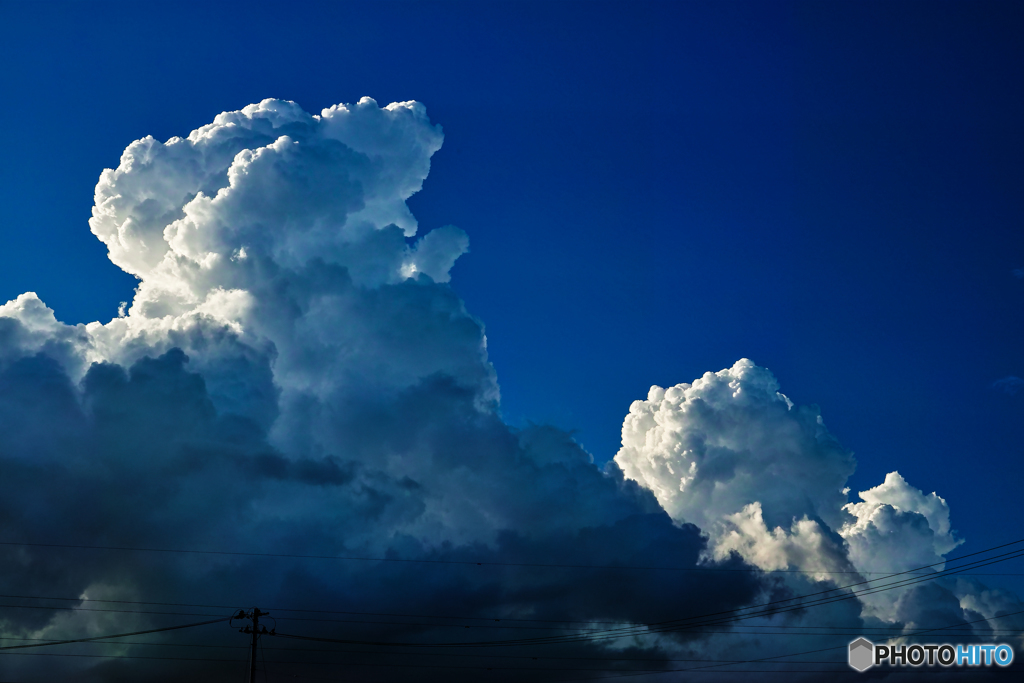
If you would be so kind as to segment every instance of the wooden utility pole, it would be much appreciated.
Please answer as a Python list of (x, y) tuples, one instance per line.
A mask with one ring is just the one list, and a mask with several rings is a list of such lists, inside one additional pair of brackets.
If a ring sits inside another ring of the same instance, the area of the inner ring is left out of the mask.
[(247, 626), (241, 630), (245, 633), (251, 633), (251, 642), (249, 680), (250, 683), (255, 683), (257, 654), (257, 645), (259, 636), (263, 633), (267, 633), (265, 625), (261, 631), (259, 625), (259, 617), (264, 616), (268, 616), (270, 612), (262, 612), (258, 607), (254, 607), (248, 614), (241, 612), (239, 618), (248, 618), (253, 622), (251, 627)]

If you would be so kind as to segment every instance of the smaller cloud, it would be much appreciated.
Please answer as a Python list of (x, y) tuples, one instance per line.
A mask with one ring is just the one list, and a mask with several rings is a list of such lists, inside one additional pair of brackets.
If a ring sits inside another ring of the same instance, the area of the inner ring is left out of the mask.
[(1006, 395), (1014, 396), (1024, 390), (1024, 379), (1013, 375), (1010, 375), (994, 381), (991, 386), (995, 390), (1008, 394)]
[(1024, 279), (1024, 268), (1016, 268), (1011, 271), (1013, 276), (1017, 279)]

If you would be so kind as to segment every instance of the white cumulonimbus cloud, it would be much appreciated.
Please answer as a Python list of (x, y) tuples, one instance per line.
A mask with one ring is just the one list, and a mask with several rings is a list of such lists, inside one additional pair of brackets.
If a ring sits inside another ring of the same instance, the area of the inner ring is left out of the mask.
[[(553, 427), (510, 428), (499, 418), (499, 391), (482, 326), (448, 285), (452, 264), (469, 249), (466, 233), (449, 225), (422, 234), (405, 201), (421, 187), (443, 134), (415, 101), (380, 106), (368, 98), (310, 115), (291, 102), (269, 100), (224, 114), (183, 138), (138, 140), (99, 178), (91, 226), (116, 264), (140, 280), (133, 300), (110, 322), (67, 326), (32, 292), (0, 307), (0, 538), (29, 545), (0, 545), (0, 588), (8, 595), (249, 605), (260, 596), (286, 607), (563, 620), (644, 621), (657, 608), (685, 614), (739, 606), (757, 595), (760, 580), (752, 574), (697, 575), (686, 585), (663, 586), (629, 576), (610, 592), (604, 571), (483, 571), (478, 567), (501, 562), (696, 565), (706, 544), (695, 527), (674, 525), (651, 495), (613, 470), (604, 473), (569, 435)], [(0, 614), (0, 638), (53, 638), (140, 628), (160, 619), (141, 609), (119, 620), (100, 608), (53, 614), (43, 609), (17, 609)], [(3, 673), (59, 679), (112, 679), (112, 661), (10, 657), (0, 662)], [(77, 545), (275, 552), (282, 557), (96, 554), (76, 557), (38, 542)], [(302, 555), (406, 559), (424, 563), (304, 561)], [(365, 625), (363, 637), (410, 637), (404, 626)], [(176, 663), (166, 679), (191, 678)], [(128, 669), (117, 675), (128, 681), (147, 677)], [(430, 628), (412, 637), (447, 637)], [(210, 681), (228, 675), (210, 668)]]
[[(925, 567), (934, 572), (943, 569), (944, 556), (963, 542), (950, 527), (950, 512), (946, 501), (935, 493), (927, 495), (910, 485), (898, 472), (890, 472), (881, 485), (859, 493), (862, 502), (848, 503), (846, 481), (855, 468), (854, 457), (829, 433), (817, 408), (796, 405), (780, 392), (778, 383), (770, 371), (744, 358), (728, 368), (670, 388), (652, 387), (646, 400), (634, 401), (622, 426), (622, 447), (614, 459), (626, 476), (651, 491), (675, 521), (696, 523), (709, 537), (708, 555), (721, 560), (734, 552), (748, 562), (765, 570), (800, 570), (821, 581), (862, 573), (867, 577)], [(911, 597), (904, 599), (902, 612), (896, 608), (897, 598), (918, 593), (902, 589), (863, 597), (864, 616), (891, 621), (914, 621)], [(948, 588), (949, 599), (968, 608), (967, 591), (954, 598)], [(990, 609), (984, 616), (990, 619), (999, 610)]]
[(890, 472), (881, 485), (859, 493), (862, 502), (846, 504), (843, 509), (855, 519), (838, 530), (850, 546), (851, 556), (857, 566), (866, 571), (877, 572), (902, 572), (912, 568), (942, 562), (942, 557), (962, 543), (950, 527), (949, 508), (945, 500), (933, 492), (928, 495), (909, 485), (898, 472)]
[(734, 551), (763, 569), (782, 569), (792, 566), (822, 571), (839, 571), (850, 569), (834, 539), (821, 524), (838, 529), (846, 497), (843, 488), (854, 467), (854, 459), (828, 432), (817, 409), (794, 405), (783, 393), (771, 372), (744, 358), (732, 367), (671, 388), (652, 387), (646, 401), (634, 401), (622, 427), (622, 447), (614, 459), (626, 475), (652, 491), (669, 514), (678, 522), (691, 522), (710, 533), (713, 553), (720, 557)]
[[(792, 405), (768, 370), (747, 361), (635, 401), (623, 426), (623, 448), (603, 472), (569, 435), (551, 426), (512, 429), (500, 419), (498, 382), (487, 356), (485, 331), (448, 284), (452, 267), (470, 244), (462, 229), (445, 225), (422, 234), (405, 201), (421, 188), (443, 136), (416, 101), (380, 106), (368, 98), (310, 115), (291, 102), (269, 100), (221, 115), (183, 138), (135, 140), (99, 179), (90, 226), (115, 264), (140, 279), (132, 303), (110, 322), (67, 326), (32, 292), (0, 306), (0, 532), (10, 541), (201, 549), (276, 549), (284, 555), (351, 555), (429, 560), (437, 564), (324, 565), (295, 559), (94, 556), (73, 562), (37, 546), (1, 546), (0, 587), (8, 594), (213, 603), (268, 595), (282, 605), (443, 615), (456, 603), (465, 614), (571, 621), (614, 620), (630, 623), (733, 609), (761, 597), (769, 588), (755, 572), (693, 573), (683, 582), (581, 570), (481, 573), (475, 561), (691, 567), (722, 562), (732, 569), (801, 569), (824, 581), (836, 571), (885, 571), (940, 558), (957, 545), (944, 499), (912, 489), (896, 472), (851, 505), (844, 489), (855, 460), (828, 432), (817, 409)], [(84, 610), (58, 617), (40, 610), (0, 616), (0, 636), (53, 638), (111, 630), (110, 614)], [(1012, 599), (981, 587), (957, 584), (955, 603), (989, 618)], [(864, 605), (872, 618), (913, 621), (924, 594), (908, 592), (894, 613)], [(76, 678), (83, 663), (47, 662), (49, 678)], [(707, 634), (668, 635), (650, 647), (670, 651)], [(382, 640), (402, 630), (383, 624), (367, 626)], [(835, 618), (861, 620), (858, 610), (842, 604)], [(31, 657), (2, 670), (33, 673)], [(902, 554), (882, 568), (880, 550)]]
[(829, 433), (815, 409), (794, 406), (779, 390), (779, 385), (772, 373), (744, 358), (728, 369), (707, 374), (691, 383), (668, 388), (652, 387), (646, 401), (634, 401), (622, 428), (622, 448), (614, 458), (626, 474), (654, 491), (664, 508), (676, 519), (692, 522), (703, 528), (758, 501), (766, 522), (773, 526), (797, 516), (819, 516), (836, 523), (845, 495), (842, 490), (854, 467), (854, 459)]

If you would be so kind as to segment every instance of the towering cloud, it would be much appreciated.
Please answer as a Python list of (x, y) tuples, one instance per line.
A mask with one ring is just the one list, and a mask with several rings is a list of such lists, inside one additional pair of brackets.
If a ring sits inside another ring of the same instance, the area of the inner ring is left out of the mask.
[[(100, 175), (91, 225), (116, 264), (140, 279), (135, 297), (123, 315), (104, 324), (65, 325), (31, 292), (0, 308), (0, 541), (269, 553), (275, 557), (77, 550), (3, 544), (0, 589), (8, 595), (248, 606), (459, 616), (477, 625), (481, 616), (530, 618), (523, 630), (475, 631), (477, 639), (557, 634), (594, 620), (630, 623), (741, 606), (760, 590), (757, 576), (742, 572), (697, 572), (667, 586), (642, 573), (579, 568), (578, 564), (696, 567), (706, 542), (696, 527), (675, 525), (648, 493), (613, 470), (603, 473), (568, 435), (550, 426), (513, 431), (497, 415), (499, 392), (482, 327), (447, 284), (452, 263), (469, 248), (465, 233), (448, 225), (422, 235), (404, 200), (419, 189), (443, 137), (417, 102), (378, 105), (367, 99), (310, 116), (293, 103), (271, 100), (220, 116), (184, 138), (137, 140), (125, 150), (119, 166)], [(25, 605), (0, 612), (0, 635), (6, 638), (54, 638), (130, 630), (167, 621), (154, 612), (194, 613), (180, 607), (111, 613), (112, 603), (18, 599)], [(5, 657), (0, 658), (5, 673), (135, 680), (144, 660)], [(436, 626), (383, 623), (364, 627), (363, 638), (452, 640), (467, 634)], [(310, 623), (295, 612), (276, 611), (282, 630), (351, 635), (337, 619)], [(343, 555), (416, 562), (333, 562), (280, 556)], [(167, 667), (167, 679), (180, 680), (188, 664)], [(213, 636), (211, 642), (236, 643), (234, 632)]]
[[(622, 447), (614, 459), (626, 476), (651, 491), (675, 521), (694, 523), (709, 535), (709, 556), (721, 559), (735, 553), (764, 570), (798, 570), (820, 582), (834, 581), (836, 573), (851, 583), (873, 577), (923, 567), (941, 571), (944, 557), (963, 542), (951, 528), (949, 505), (935, 493), (927, 495), (912, 486), (897, 472), (890, 472), (881, 485), (859, 493), (862, 502), (847, 502), (846, 480), (854, 469), (854, 459), (829, 433), (817, 408), (796, 405), (780, 392), (778, 383), (770, 371), (742, 358), (734, 366), (670, 388), (652, 387), (646, 400), (633, 402), (622, 428)], [(895, 589), (862, 597), (860, 615), (870, 621), (909, 628), (940, 621), (930, 601), (946, 602), (953, 623), (969, 621), (969, 616), (984, 620), (1013, 611), (1019, 600), (1001, 593), (998, 608), (975, 609), (984, 587), (948, 582), (940, 584)], [(789, 580), (796, 590), (804, 584)]]
[[(353, 637), (342, 613), (361, 613), (360, 640), (433, 641), (480, 640), (558, 635), (724, 612), (773, 597), (817, 591), (838, 572), (890, 571), (939, 560), (958, 544), (943, 498), (923, 495), (896, 473), (849, 504), (844, 487), (855, 460), (827, 431), (818, 410), (791, 404), (770, 372), (747, 360), (634, 402), (623, 426), (623, 449), (603, 471), (568, 434), (552, 426), (513, 430), (499, 418), (499, 385), (487, 357), (484, 329), (448, 285), (450, 268), (468, 248), (467, 234), (449, 225), (422, 234), (405, 201), (420, 188), (443, 136), (417, 102), (379, 106), (366, 98), (309, 115), (292, 102), (270, 100), (222, 115), (183, 138), (138, 140), (99, 178), (91, 227), (115, 263), (140, 281), (124, 314), (106, 323), (66, 325), (32, 292), (0, 306), (0, 555), (0, 590), (18, 605), (0, 612), (1, 642), (126, 631), (224, 613), (226, 605), (273, 607), (281, 631)], [(766, 656), (778, 652), (759, 640), (738, 647), (728, 634), (679, 630), (641, 641), (627, 636), (545, 650), (546, 655), (642, 651), (648, 667), (670, 668), (669, 658)], [(4, 675), (105, 680), (158, 680), (146, 661), (106, 655), (154, 656), (147, 645), (125, 645), (96, 659), (0, 656)], [(892, 610), (852, 601), (832, 606), (826, 614), (856, 629), (867, 619), (917, 625), (931, 597), (908, 590)], [(1016, 598), (966, 582), (935, 588), (957, 619), (1006, 611)], [(167, 680), (196, 679), (195, 666), (173, 661), (160, 669)], [(52, 548), (40, 544), (183, 550), (169, 553)], [(442, 680), (477, 680), (475, 668), (453, 667)], [(207, 635), (206, 645), (238, 646), (237, 633)], [(231, 666), (207, 662), (204, 676), (221, 681)], [(784, 579), (755, 570), (802, 569)], [(304, 558), (309, 555), (363, 557), (346, 562)], [(392, 671), (395, 680), (417, 678), (413, 668)], [(205, 552), (265, 553), (262, 557)]]
[(846, 500), (842, 488), (854, 468), (854, 458), (831, 437), (816, 409), (795, 406), (782, 394), (772, 373), (744, 358), (730, 368), (672, 388), (652, 387), (647, 400), (634, 402), (623, 426), (623, 446), (614, 459), (627, 475), (654, 491), (663, 507), (675, 518), (690, 521), (705, 528), (755, 502), (761, 504), (761, 514), (770, 526), (789, 522), (794, 515), (826, 518), (830, 523), (839, 520), (837, 511)]

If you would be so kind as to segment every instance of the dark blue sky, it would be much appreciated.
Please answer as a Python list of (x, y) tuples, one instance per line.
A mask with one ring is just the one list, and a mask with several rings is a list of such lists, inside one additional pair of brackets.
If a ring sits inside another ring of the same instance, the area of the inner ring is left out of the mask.
[(136, 282), (111, 264), (87, 224), (96, 179), (136, 137), (184, 135), (216, 114), (270, 97), (292, 99), (309, 111), (370, 95), (382, 103), (417, 98), (447, 134), (422, 193), (409, 202), (423, 229), (453, 223), (469, 233), (472, 249), (454, 268), (452, 285), (485, 325), (510, 422), (547, 421), (572, 430), (599, 462), (615, 455), (623, 415), (651, 384), (683, 383), (747, 356), (772, 370), (794, 402), (820, 404), (826, 423), (859, 460), (853, 491), (876, 485), (896, 468), (916, 487), (945, 496), (970, 551), (1020, 537), (1020, 484), (1024, 479), (1024, 395), (996, 391), (991, 383), (1006, 376), (1024, 377), (1024, 280), (1012, 272), (1024, 266), (1024, 5), (1018, 2), (326, 3), (44, 3), (0, 1), (1, 300), (33, 289), (67, 323), (110, 319)]

